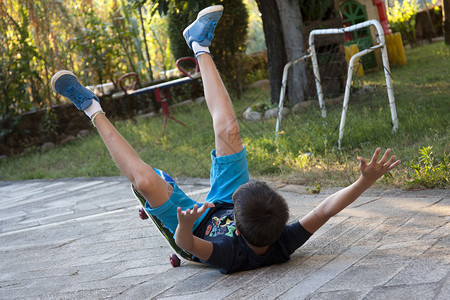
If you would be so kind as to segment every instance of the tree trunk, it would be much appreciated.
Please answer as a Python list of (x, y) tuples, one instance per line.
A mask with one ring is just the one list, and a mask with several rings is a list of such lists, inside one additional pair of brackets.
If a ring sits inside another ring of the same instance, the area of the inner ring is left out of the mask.
[(443, 9), (442, 7), (443, 15), (443, 27), (444, 31), (445, 43), (448, 45), (450, 45), (450, 0), (443, 0)]
[(282, 33), (280, 18), (275, 0), (256, 0), (261, 15), (267, 50), (268, 60), (268, 71), (270, 83), (271, 95), (271, 99), (272, 103), (278, 103), (280, 94), (283, 69), (287, 61), (283, 37), (283, 31)]
[[(304, 48), (303, 35), (301, 29), (303, 25), (302, 17), (299, 5), (299, 1), (275, 0), (278, 8), (283, 33), (283, 37), (288, 61), (293, 61), (304, 55)], [(292, 107), (296, 104), (305, 100), (305, 92), (307, 84), (307, 79), (305, 65), (303, 61), (291, 67), (289, 74), (287, 87), (288, 91), (288, 98)]]
[(151, 67), (151, 63), (149, 51), (146, 37), (146, 33), (143, 19), (142, 10), (142, 6), (139, 6), (138, 8), (138, 12), (140, 17), (141, 29), (142, 27), (143, 40), (147, 57), (148, 65), (149, 76), (151, 81), (153, 81), (153, 75)]

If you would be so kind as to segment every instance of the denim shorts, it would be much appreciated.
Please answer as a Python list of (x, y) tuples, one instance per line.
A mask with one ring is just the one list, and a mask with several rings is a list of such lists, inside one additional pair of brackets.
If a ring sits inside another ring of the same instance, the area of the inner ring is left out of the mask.
[[(211, 188), (206, 198), (206, 202), (217, 203), (232, 203), (232, 196), (235, 190), (243, 184), (249, 181), (249, 177), (248, 166), (246, 156), (246, 149), (245, 147), (239, 152), (225, 156), (216, 157), (216, 152), (214, 149), (211, 153), (212, 164), (210, 174), (210, 180)], [(147, 202), (145, 208), (150, 214), (155, 216), (174, 234), (178, 225), (177, 212), (177, 208), (180, 207), (184, 210), (191, 208), (196, 204), (201, 207), (203, 203), (199, 203), (188, 196), (181, 190), (173, 179), (167, 174), (159, 169), (155, 169), (156, 173), (172, 185), (174, 189), (172, 195), (163, 205), (156, 208), (151, 208)], [(208, 210), (194, 223), (193, 231), (197, 228), (207, 214)]]

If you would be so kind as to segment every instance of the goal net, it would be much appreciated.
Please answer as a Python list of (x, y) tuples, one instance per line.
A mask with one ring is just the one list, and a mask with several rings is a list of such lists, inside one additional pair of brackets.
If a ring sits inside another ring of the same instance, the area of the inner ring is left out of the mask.
[[(383, 30), (380, 23), (375, 20), (370, 20), (358, 24), (342, 28), (312, 30), (309, 36), (309, 49), (307, 54), (287, 64), (284, 69), (280, 95), (276, 130), (276, 137), (280, 129), (284, 101), (286, 93), (289, 71), (294, 64), (305, 62), (309, 87), (307, 97), (318, 99), (322, 117), (326, 119), (326, 109), (324, 99), (344, 93), (343, 106), (339, 129), (338, 149), (341, 147), (350, 95), (352, 88), (352, 82), (355, 76), (362, 76), (365, 70), (375, 68), (379, 64), (383, 65), (394, 133), (398, 128), (398, 122), (388, 57)], [(374, 52), (377, 48), (381, 50), (381, 57), (378, 62)]]

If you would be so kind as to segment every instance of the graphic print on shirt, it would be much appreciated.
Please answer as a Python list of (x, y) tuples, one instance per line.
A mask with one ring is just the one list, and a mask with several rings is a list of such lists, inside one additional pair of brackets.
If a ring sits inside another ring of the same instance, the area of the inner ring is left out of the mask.
[(235, 233), (236, 229), (235, 223), (233, 219), (233, 212), (229, 210), (224, 213), (220, 215), (216, 215), (212, 217), (211, 222), (207, 227), (205, 233), (206, 236), (213, 237), (224, 235), (229, 237), (233, 237), (234, 233)]

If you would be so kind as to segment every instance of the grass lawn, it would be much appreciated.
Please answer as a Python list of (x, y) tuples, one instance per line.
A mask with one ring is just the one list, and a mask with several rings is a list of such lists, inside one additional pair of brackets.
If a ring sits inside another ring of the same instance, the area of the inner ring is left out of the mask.
[[(300, 113), (284, 118), (281, 126), (282, 134), (274, 141), (275, 119), (258, 122), (246, 122), (241, 117), (243, 111), (253, 103), (266, 101), (270, 94), (261, 90), (248, 90), (242, 99), (233, 101), (239, 119), (243, 141), (248, 151), (248, 159), (251, 177), (315, 187), (346, 186), (359, 176), (357, 156), (370, 157), (376, 147), (389, 148), (404, 162), (376, 184), (380, 187), (405, 187), (414, 178), (414, 170), (410, 167), (411, 162), (419, 163), (419, 150), (430, 145), (438, 161), (443, 161), (437, 187), (448, 187), (450, 96), (450, 48), (441, 42), (407, 50), (407, 66), (391, 67), (399, 122), (399, 133), (392, 134), (391, 116), (385, 86), (385, 80), (382, 71), (367, 74), (355, 82), (355, 86), (371, 85), (376, 87), (373, 92), (361, 93), (350, 100), (342, 150), (337, 150), (338, 132), (342, 105), (327, 106), (327, 119), (321, 119), (318, 107), (310, 107)], [(149, 165), (165, 170), (173, 176), (208, 177), (210, 164), (209, 152), (214, 146), (212, 123), (205, 104), (176, 110), (174, 116), (186, 123), (187, 129), (169, 119), (165, 137), (161, 137), (162, 117), (122, 121), (115, 122), (115, 126)], [(46, 152), (34, 148), (23, 154), (0, 160), (0, 180), (9, 180), (48, 178), (111, 176), (120, 175), (99, 136), (94, 132), (88, 137)], [(425, 170), (426, 165), (419, 168)]]

